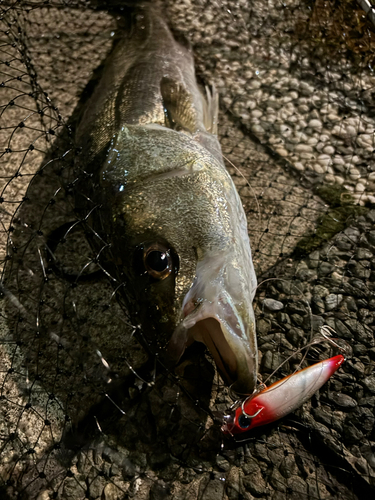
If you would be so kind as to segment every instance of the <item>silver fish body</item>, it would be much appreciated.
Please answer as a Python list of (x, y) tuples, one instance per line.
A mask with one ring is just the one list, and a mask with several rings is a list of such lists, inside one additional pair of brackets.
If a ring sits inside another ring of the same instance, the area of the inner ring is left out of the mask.
[(77, 161), (78, 181), (75, 187), (77, 209), (85, 216), (92, 230), (91, 243), (107, 267), (124, 286), (119, 288), (134, 323), (141, 325), (144, 337), (155, 352), (160, 352), (173, 362), (177, 362), (187, 346), (195, 340), (204, 342), (210, 350), (223, 377), (238, 393), (252, 393), (256, 382), (257, 366), (257, 348), (254, 315), (252, 305), (256, 284), (244, 210), (232, 180), (225, 168), (216, 132), (218, 107), (215, 92), (203, 97), (196, 81), (193, 58), (189, 49), (174, 39), (156, 3), (144, 2), (135, 7), (131, 14), (130, 29), (123, 33), (105, 64), (102, 76), (93, 93), (86, 103), (76, 131), (76, 140), (83, 150)]

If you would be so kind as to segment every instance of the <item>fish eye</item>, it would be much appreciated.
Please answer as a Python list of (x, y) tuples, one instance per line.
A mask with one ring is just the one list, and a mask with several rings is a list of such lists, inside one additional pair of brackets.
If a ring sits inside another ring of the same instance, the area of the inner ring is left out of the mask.
[(144, 249), (143, 256), (143, 260), (145, 268), (149, 275), (155, 278), (160, 280), (164, 279), (172, 272), (173, 266), (172, 258), (170, 254), (170, 250), (159, 243), (155, 243)]
[(241, 414), (238, 418), (238, 424), (242, 429), (246, 429), (250, 427), (251, 423), (251, 419), (250, 418), (243, 414)]

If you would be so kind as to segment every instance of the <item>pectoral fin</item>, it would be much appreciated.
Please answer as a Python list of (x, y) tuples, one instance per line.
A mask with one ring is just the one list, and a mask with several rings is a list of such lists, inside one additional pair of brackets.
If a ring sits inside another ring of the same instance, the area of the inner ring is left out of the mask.
[(161, 80), (160, 87), (164, 108), (166, 124), (167, 127), (177, 130), (184, 130), (193, 133), (198, 129), (198, 114), (193, 102), (192, 96), (181, 83), (166, 77)]

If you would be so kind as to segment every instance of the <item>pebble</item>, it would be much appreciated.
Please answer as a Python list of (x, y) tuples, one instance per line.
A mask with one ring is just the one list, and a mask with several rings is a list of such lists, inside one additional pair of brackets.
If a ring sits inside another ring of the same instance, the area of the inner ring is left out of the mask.
[(312, 146), (316, 146), (317, 142), (318, 144), (318, 139), (314, 137), (312, 137), (307, 139), (307, 143)]
[(294, 90), (292, 90), (288, 95), (294, 100), (298, 99), (299, 95), (297, 94), (299, 93)]
[[(320, 258), (320, 254), (318, 250), (314, 251), (315, 252), (310, 253), (308, 263), (308, 267), (312, 268), (316, 268), (319, 266)], [(327, 290), (327, 294), (329, 293)]]
[(330, 399), (338, 406), (343, 409), (350, 409), (354, 408), (358, 405), (357, 401), (348, 395), (341, 393), (332, 393)]
[(368, 180), (364, 178), (362, 178), (358, 180), (358, 183), (362, 184), (366, 186), (367, 186), (368, 182)]
[(217, 455), (216, 459), (216, 463), (220, 470), (227, 471), (229, 471), (231, 466), (229, 462), (223, 456), (219, 455)]
[(357, 248), (356, 253), (356, 258), (359, 260), (367, 259), (371, 259), (373, 257), (373, 253), (369, 250), (365, 248)]
[(248, 100), (246, 103), (246, 107), (251, 110), (254, 110), (255, 109), (257, 105), (256, 101), (252, 100)]
[(335, 270), (331, 275), (332, 282), (337, 285), (341, 284), (343, 280), (343, 276), (337, 272)]
[(263, 355), (261, 363), (262, 369), (262, 370), (266, 372), (272, 372), (278, 368), (283, 361), (282, 357), (279, 353), (269, 350)]
[(289, 315), (283, 312), (279, 312), (277, 316), (278, 317), (278, 321), (283, 325), (290, 325), (291, 322), (290, 321)]
[(313, 154), (305, 152), (302, 152), (300, 155), (301, 159), (314, 160), (315, 158), (315, 156)]
[(292, 133), (292, 131), (291, 127), (286, 126), (288, 125), (281, 124), (279, 128), (280, 129), (280, 133), (285, 137), (289, 137)]
[(367, 237), (370, 244), (374, 246), (375, 246), (375, 230), (371, 230), (373, 231), (370, 231)]
[(335, 176), (335, 179), (338, 184), (341, 185), (345, 182), (344, 178), (340, 176)]
[(351, 167), (349, 170), (349, 175), (350, 179), (354, 180), (358, 180), (361, 176), (361, 175), (358, 169), (354, 167)]
[(300, 347), (302, 344), (305, 338), (305, 333), (302, 329), (293, 327), (287, 331), (286, 336), (287, 340), (293, 345), (296, 347)]
[(325, 305), (321, 297), (317, 295), (314, 295), (312, 298), (311, 307), (314, 314), (320, 315), (324, 313), (325, 311)]
[(289, 303), (287, 307), (288, 313), (295, 313), (301, 316), (308, 314), (309, 310), (309, 309), (306, 304), (302, 301), (295, 301), (297, 302), (293, 302)]
[(262, 336), (266, 335), (270, 330), (271, 328), (271, 322), (264, 319), (259, 319), (261, 320), (258, 320), (256, 325), (258, 334)]
[(334, 270), (334, 265), (333, 265), (328, 262), (324, 262), (324, 261), (320, 263), (319, 270), (319, 275), (326, 275), (330, 273)]
[(360, 147), (370, 150), (372, 150), (374, 147), (373, 141), (373, 137), (369, 135), (365, 134), (360, 134), (356, 139), (356, 141)]
[(276, 153), (283, 157), (285, 157), (289, 156), (289, 152), (285, 149), (280, 147), (275, 149)]
[(298, 116), (293, 114), (293, 112), (291, 112), (290, 116), (289, 114), (288, 122), (291, 123), (296, 123), (298, 120)]
[(365, 191), (366, 187), (361, 183), (357, 183), (355, 189), (356, 192), (360, 192), (361, 193)]
[(354, 444), (360, 442), (363, 438), (363, 433), (359, 430), (353, 425), (349, 425), (345, 427), (344, 432), (345, 439), (351, 444)]
[(298, 107), (298, 111), (302, 114), (304, 114), (308, 113), (309, 109), (310, 109), (307, 105), (303, 104)]
[(354, 193), (352, 197), (353, 199), (354, 204), (361, 205), (359, 206), (364, 206), (365, 202), (365, 197), (367, 198), (365, 194), (363, 193), (356, 193), (358, 192)]
[(361, 381), (363, 386), (370, 392), (373, 393), (375, 393), (375, 376), (373, 375), (365, 378)]
[(318, 119), (318, 120), (320, 119), (320, 115), (318, 110), (317, 109), (313, 109), (310, 114), (311, 119)]
[[(295, 136), (290, 136), (288, 139), (288, 141), (292, 144), (298, 144), (300, 142), (300, 138), (299, 134)], [(294, 149), (292, 145), (291, 148), (292, 149)]]
[(323, 125), (321, 121), (317, 119), (312, 119), (314, 120), (310, 120), (309, 125), (308, 123), (309, 127), (310, 127), (314, 129), (320, 129), (324, 126)]
[(264, 128), (261, 126), (257, 124), (253, 124), (251, 127), (251, 130), (256, 134), (258, 134), (263, 135), (265, 132)]
[(349, 124), (346, 128), (346, 131), (347, 135), (354, 137), (357, 136), (358, 132), (358, 128), (350, 125)]
[(307, 96), (313, 94), (314, 90), (314, 88), (306, 82), (302, 81), (303, 82), (299, 82), (299, 88), (302, 94)]
[(50, 498), (49, 492), (48, 490), (44, 490), (40, 492), (37, 497), (36, 500), (49, 500)]
[(361, 279), (365, 279), (369, 278), (371, 274), (371, 270), (369, 267), (369, 262), (364, 260), (360, 262), (356, 262), (354, 267), (353, 272), (356, 277)]
[(283, 144), (283, 139), (273, 134), (271, 134), (268, 140), (271, 145)]
[(329, 174), (324, 177), (326, 178), (324, 178), (327, 183), (333, 184), (337, 182), (336, 176), (332, 175), (333, 174)]
[(318, 163), (319, 161), (322, 165), (326, 165), (332, 162), (332, 160), (330, 156), (326, 154), (320, 154), (317, 159), (318, 159)]
[(375, 453), (373, 453), (370, 446), (368, 445), (364, 445), (366, 446), (365, 450), (364, 447), (361, 447), (361, 451), (364, 457), (365, 458), (372, 469), (375, 470)]
[(351, 154), (350, 156), (349, 154), (347, 158), (348, 160), (351, 164), (357, 164), (361, 162), (361, 159), (356, 155)]
[(356, 312), (358, 309), (354, 298), (350, 296), (349, 295), (346, 299), (346, 303), (349, 310), (353, 312)]
[(331, 113), (329, 113), (327, 117), (329, 121), (334, 122), (340, 121), (341, 119), (338, 115)]
[(270, 311), (278, 311), (283, 309), (284, 307), (283, 303), (273, 299), (267, 298), (263, 300), (263, 305)]
[(371, 223), (375, 223), (375, 210), (370, 210), (366, 215), (366, 217)]
[(323, 153), (327, 154), (328, 155), (333, 155), (335, 151), (335, 150), (336, 149), (331, 146), (327, 146), (323, 149)]
[(327, 142), (331, 140), (331, 136), (330, 135), (322, 134), (321, 134), (319, 138), (322, 143)]
[(328, 311), (330, 311), (334, 309), (339, 306), (343, 299), (343, 295), (339, 294), (329, 294), (325, 299), (325, 309)]
[(337, 156), (336, 154), (332, 160), (334, 164), (339, 165), (345, 166), (345, 162), (344, 160), (341, 156)]
[(346, 135), (346, 133), (344, 128), (341, 124), (339, 125), (335, 125), (332, 130), (332, 135), (334, 135), (340, 137), (345, 137)]
[(309, 145), (305, 144), (297, 144), (294, 149), (295, 152), (297, 152), (312, 153), (313, 151), (313, 147)]
[(320, 331), (321, 327), (323, 326), (325, 322), (323, 317), (319, 315), (311, 314), (313, 315), (307, 315), (304, 317), (303, 326), (305, 329), (313, 329), (313, 331)]
[(296, 277), (302, 281), (309, 281), (312, 279), (316, 279), (317, 275), (315, 271), (307, 267), (305, 268), (298, 268), (298, 270), (296, 270)]
[(325, 297), (329, 295), (329, 290), (325, 287), (321, 285), (316, 285), (314, 288), (314, 294), (319, 296), (321, 297)]
[(261, 86), (261, 82), (257, 79), (252, 79), (252, 80), (248, 82), (248, 87), (252, 89), (259, 89)]
[[(351, 243), (357, 243), (360, 235), (360, 232), (358, 228), (354, 227), (350, 226), (352, 227), (347, 228), (344, 230), (344, 234), (348, 237)], [(372, 244), (375, 244), (375, 231), (372, 231), (374, 234), (374, 243)], [(371, 232), (370, 231), (369, 236), (371, 235)]]
[(314, 171), (319, 174), (322, 174), (326, 172), (326, 170), (322, 165), (318, 164), (314, 164), (313, 167)]
[(330, 428), (332, 428), (341, 433), (343, 429), (342, 424), (339, 418), (334, 418), (332, 413), (326, 406), (324, 409), (320, 407), (321, 408), (316, 408), (312, 409), (312, 412), (316, 420), (326, 425)]
[(352, 363), (352, 371), (356, 378), (361, 378), (364, 374), (365, 368), (364, 364), (360, 361), (356, 361), (358, 362)]
[(304, 164), (300, 162), (296, 162), (295, 164), (294, 162), (294, 167), (299, 171), (304, 171), (305, 169), (305, 168)]

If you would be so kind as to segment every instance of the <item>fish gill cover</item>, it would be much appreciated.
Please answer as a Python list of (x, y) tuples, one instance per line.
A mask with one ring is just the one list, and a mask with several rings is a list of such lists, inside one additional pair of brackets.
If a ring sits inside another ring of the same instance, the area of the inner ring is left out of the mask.
[[(372, 498), (375, 490), (375, 343), (374, 339), (375, 281), (374, 41), (375, 28), (356, 2), (285, 0), (254, 1), (196, 0), (166, 1), (162, 4), (175, 35), (190, 42), (200, 83), (215, 85), (220, 95), (219, 137), (228, 170), (234, 179), (246, 212), (258, 284), (255, 301), (261, 377), (263, 381), (291, 355), (273, 380), (298, 370), (304, 355), (298, 351), (326, 324), (353, 348), (353, 355), (328, 384), (296, 413), (249, 436), (246, 442), (235, 443), (221, 436), (222, 416), (233, 402), (208, 353), (196, 345), (173, 371), (166, 370), (142, 342), (142, 335), (116, 299), (117, 288), (100, 268), (100, 261), (87, 242), (87, 228), (75, 211), (70, 192), (75, 179), (67, 179), (67, 172), (80, 153), (73, 132), (77, 113), (92, 91), (126, 14), (120, 2), (47, 1), (1, 1), (0, 149), (2, 294), (0, 340), (0, 497), (31, 499), (213, 499), (343, 499)], [(308, 364), (330, 355), (330, 347), (308, 351)]]

